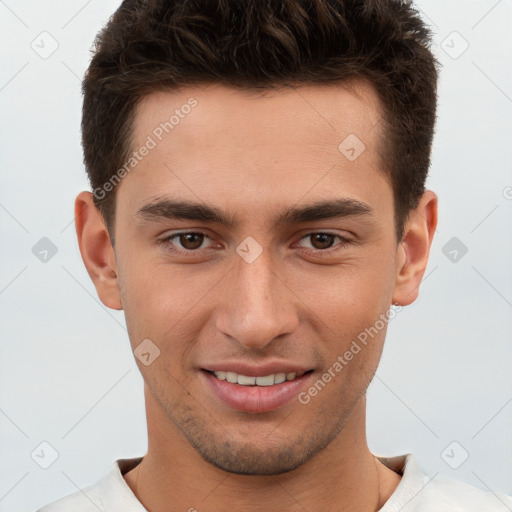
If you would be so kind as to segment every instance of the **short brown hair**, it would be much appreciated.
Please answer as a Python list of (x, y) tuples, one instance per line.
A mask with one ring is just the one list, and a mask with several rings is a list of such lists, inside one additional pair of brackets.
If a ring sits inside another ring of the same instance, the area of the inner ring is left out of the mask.
[[(378, 93), (383, 108), (385, 125), (382, 158), (393, 187), (397, 238), (401, 240), (410, 208), (415, 208), (423, 192), (428, 171), (436, 115), (438, 64), (430, 50), (431, 34), (410, 1), (390, 0), (125, 0), (96, 37), (92, 60), (83, 81), (82, 141), (85, 165), (93, 190), (101, 189), (129, 157), (131, 150), (130, 138), (136, 104), (143, 96), (158, 90), (170, 90), (187, 86), (215, 83), (246, 90), (269, 89), (297, 84), (325, 84), (361, 79), (369, 81)], [(112, 241), (115, 212), (115, 186), (112, 191), (94, 199), (106, 222)]]

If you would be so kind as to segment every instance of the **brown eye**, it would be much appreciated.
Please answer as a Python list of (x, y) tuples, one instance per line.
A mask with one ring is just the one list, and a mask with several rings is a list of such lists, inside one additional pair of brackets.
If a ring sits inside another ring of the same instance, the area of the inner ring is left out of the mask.
[(182, 247), (187, 250), (194, 250), (200, 248), (204, 240), (204, 234), (200, 233), (185, 233), (179, 235), (179, 241)]
[(336, 237), (336, 235), (325, 233), (314, 233), (307, 236), (310, 237), (313, 248), (321, 250), (330, 248), (333, 244)]
[(205, 241), (211, 239), (206, 233), (200, 232), (177, 232), (161, 239), (159, 243), (164, 245), (166, 249), (172, 252), (184, 254), (200, 253), (199, 249), (203, 250), (209, 248), (203, 246)]
[[(351, 242), (350, 240), (343, 236), (332, 233), (324, 232), (311, 232), (302, 237), (300, 245), (308, 252), (320, 255), (323, 253), (326, 255), (331, 254), (339, 250), (342, 250), (348, 246)], [(309, 243), (307, 245), (303, 245), (305, 240)], [(335, 242), (337, 238), (338, 242)]]

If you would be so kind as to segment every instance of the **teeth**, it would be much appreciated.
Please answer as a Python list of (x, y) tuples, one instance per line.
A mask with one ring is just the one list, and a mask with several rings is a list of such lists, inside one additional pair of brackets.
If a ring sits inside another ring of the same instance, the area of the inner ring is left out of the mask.
[[(276, 384), (284, 382), (287, 380), (286, 375), (285, 373), (276, 373), (274, 379), (274, 383)], [(293, 378), (288, 379), (292, 381), (295, 377), (295, 372), (293, 375)], [(290, 375), (292, 375), (291, 373)]]
[(284, 373), (280, 373), (257, 377), (240, 375), (233, 372), (219, 371), (213, 371), (214, 375), (221, 380), (225, 380), (231, 383), (235, 383), (246, 386), (269, 386), (282, 383), (286, 381), (294, 380), (296, 377), (296, 372)]
[(247, 386), (251, 385), (255, 385), (256, 381), (256, 377), (255, 376), (249, 377), (251, 376), (238, 375), (238, 381), (237, 379), (238, 384)]
[(226, 372), (226, 380), (231, 383), (237, 383), (238, 377), (236, 373), (232, 372)]
[(266, 376), (260, 376), (256, 377), (255, 382), (256, 380), (256, 385), (261, 386), (270, 386), (274, 384), (275, 382), (275, 376), (273, 375), (270, 375)]

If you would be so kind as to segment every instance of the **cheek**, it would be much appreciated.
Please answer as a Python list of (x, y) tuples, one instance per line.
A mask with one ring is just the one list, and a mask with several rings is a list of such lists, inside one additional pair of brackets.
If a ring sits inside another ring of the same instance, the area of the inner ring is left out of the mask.
[(207, 311), (202, 305), (208, 298), (208, 290), (215, 290), (214, 285), (219, 279), (218, 275), (210, 276), (198, 271), (194, 272), (191, 264), (185, 269), (173, 268), (167, 263), (146, 262), (134, 259), (126, 262), (119, 269), (121, 293), (129, 336), (134, 350), (142, 340), (149, 339), (159, 347), (161, 359), (169, 368), (184, 358), (194, 345), (194, 340), (198, 339), (201, 327), (207, 320)]
[(168, 285), (159, 273), (161, 271), (134, 259), (126, 258), (118, 264), (118, 276), (120, 284), (120, 289), (126, 321), (131, 341), (134, 346), (143, 339), (148, 338), (158, 342), (161, 336), (161, 330), (166, 327), (168, 329), (172, 326), (173, 318), (169, 318), (172, 308), (174, 288)]
[(314, 305), (316, 316), (322, 320), (316, 324), (315, 334), (322, 346), (323, 358), (322, 371), (336, 375), (332, 380), (332, 394), (323, 396), (325, 400), (347, 400), (346, 393), (354, 393), (353, 398), (368, 385), (377, 367), (382, 351), (392, 297), (394, 278), (393, 255), (382, 250), (380, 260), (372, 258), (364, 262), (360, 261), (344, 268), (340, 267), (339, 272), (331, 272), (327, 278), (317, 281), (315, 286), (310, 288), (311, 294), (305, 301)]
[(394, 266), (391, 257), (385, 262), (384, 257), (379, 261), (356, 262), (352, 265), (342, 266), (337, 270), (331, 269), (329, 273), (310, 280), (309, 286), (301, 282), (301, 288), (307, 295), (307, 303), (313, 305), (320, 318), (337, 334), (343, 333), (346, 340), (346, 334), (357, 335), (359, 331), (372, 325), (378, 319), (380, 314), (384, 313), (389, 309), (392, 297), (394, 281)]

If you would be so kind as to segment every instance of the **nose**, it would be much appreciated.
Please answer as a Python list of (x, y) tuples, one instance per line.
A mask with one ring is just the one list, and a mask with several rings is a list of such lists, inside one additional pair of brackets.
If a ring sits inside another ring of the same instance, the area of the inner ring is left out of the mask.
[(235, 257), (235, 269), (230, 274), (224, 297), (216, 313), (216, 326), (219, 331), (236, 340), (246, 348), (263, 348), (278, 336), (293, 333), (298, 326), (298, 314), (295, 305), (299, 301), (293, 290), (284, 282), (284, 277), (273, 263), (268, 249), (264, 250), (256, 260), (249, 263), (237, 255)]

